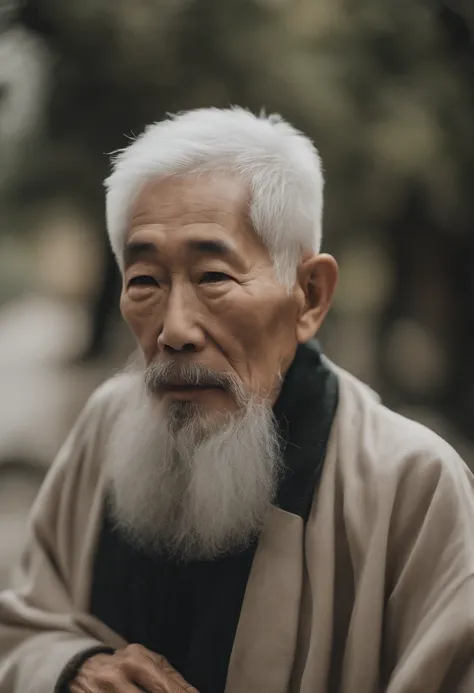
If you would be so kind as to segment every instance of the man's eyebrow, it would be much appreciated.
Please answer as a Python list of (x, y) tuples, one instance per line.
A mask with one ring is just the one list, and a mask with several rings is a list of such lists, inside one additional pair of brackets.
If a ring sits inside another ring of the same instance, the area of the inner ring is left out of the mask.
[(211, 239), (209, 240), (192, 240), (188, 242), (188, 248), (192, 251), (203, 254), (207, 254), (221, 256), (233, 255), (235, 252), (233, 248), (224, 241), (215, 239)]
[[(241, 260), (232, 245), (220, 239), (194, 239), (188, 241), (186, 244), (189, 251), (203, 255), (210, 255), (230, 258), (238, 264), (242, 264)], [(155, 244), (149, 241), (130, 241), (125, 244), (124, 251), (124, 265), (126, 269), (141, 259), (156, 259), (159, 255), (159, 249)]]
[(125, 267), (128, 267), (141, 258), (157, 255), (158, 250), (154, 243), (148, 242), (130, 241), (126, 243), (124, 250), (124, 263)]
[(196, 239), (194, 240), (190, 240), (187, 245), (190, 251), (205, 256), (211, 256), (225, 258), (231, 262), (238, 271), (245, 271), (245, 262), (240, 253), (236, 249), (233, 244), (220, 239)]

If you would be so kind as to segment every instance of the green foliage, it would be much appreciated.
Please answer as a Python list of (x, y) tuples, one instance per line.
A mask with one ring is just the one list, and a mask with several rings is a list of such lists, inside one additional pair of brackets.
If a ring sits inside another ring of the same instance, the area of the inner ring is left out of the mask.
[[(392, 218), (414, 186), (423, 194), (428, 214), (444, 223), (462, 223), (473, 213), (468, 177), (474, 159), (471, 132), (474, 113), (472, 70), (472, 43), (462, 55), (450, 39), (438, 4), (411, 0), (259, 0), (28, 0), (21, 15), (41, 36), (52, 56), (51, 92), (45, 108), (46, 130), (37, 149), (42, 165), (23, 168), (18, 182), (19, 202), (39, 186), (68, 194), (68, 189), (82, 199), (96, 199), (95, 207), (99, 213), (99, 182), (107, 169), (106, 152), (124, 145), (124, 136), (139, 132), (147, 122), (159, 119), (167, 112), (203, 105), (237, 103), (257, 109), (277, 110), (311, 135), (322, 153), (328, 175), (328, 225), (337, 230), (374, 228)], [(472, 3), (460, 0), (448, 10), (468, 35), (473, 25)]]

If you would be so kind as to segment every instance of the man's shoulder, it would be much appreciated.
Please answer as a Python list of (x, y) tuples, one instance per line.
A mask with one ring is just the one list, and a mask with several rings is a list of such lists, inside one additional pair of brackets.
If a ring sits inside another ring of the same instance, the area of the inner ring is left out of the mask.
[(130, 396), (133, 391), (134, 380), (133, 375), (127, 372), (121, 372), (111, 377), (98, 386), (89, 398), (86, 403), (79, 418), (78, 426), (88, 428), (99, 428), (109, 429), (130, 402)]
[(75, 424), (60, 449), (51, 470), (59, 475), (72, 474), (79, 478), (87, 479), (88, 486), (92, 487), (96, 482), (101, 469), (105, 467), (108, 446), (114, 425), (120, 418), (130, 400), (129, 393), (133, 388), (131, 376), (125, 372), (114, 376), (103, 382), (92, 394), (87, 401)]
[(408, 418), (388, 408), (381, 402), (380, 398), (355, 377), (337, 369), (340, 385), (340, 404), (338, 414), (338, 441), (344, 450), (354, 449), (351, 462), (375, 480), (389, 480), (400, 481), (405, 477), (430, 477), (434, 480), (448, 477), (465, 476), (467, 467), (454, 448), (437, 434), (424, 425)]
[(134, 375), (125, 371), (113, 375), (103, 382), (97, 387), (89, 398), (86, 407), (91, 411), (96, 411), (118, 407), (126, 401), (127, 396), (133, 387), (133, 383), (136, 378)]
[(332, 434), (332, 459), (328, 457), (327, 478), (329, 487), (336, 485), (342, 498), (345, 521), (351, 527), (350, 531), (360, 538), (361, 546), (376, 532), (403, 531), (420, 525), (431, 509), (436, 508), (433, 517), (444, 517), (443, 522), (451, 522), (462, 513), (472, 522), (474, 518), (474, 477), (466, 464), (451, 445), (430, 429), (385, 407), (380, 400), (352, 376), (339, 372), (339, 404)]

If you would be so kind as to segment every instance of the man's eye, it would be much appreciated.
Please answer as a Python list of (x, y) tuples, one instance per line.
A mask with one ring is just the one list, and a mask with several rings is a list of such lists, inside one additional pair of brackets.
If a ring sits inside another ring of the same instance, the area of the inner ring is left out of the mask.
[(222, 272), (205, 272), (200, 279), (200, 283), (217, 283), (226, 281), (231, 280), (230, 276)]
[(128, 283), (128, 286), (156, 286), (159, 284), (154, 277), (147, 275), (140, 275), (131, 278)]

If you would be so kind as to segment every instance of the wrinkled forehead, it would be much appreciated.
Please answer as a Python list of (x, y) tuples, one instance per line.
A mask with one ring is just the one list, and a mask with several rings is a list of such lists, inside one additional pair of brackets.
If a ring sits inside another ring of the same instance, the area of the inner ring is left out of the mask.
[(248, 186), (242, 181), (227, 174), (202, 173), (192, 175), (159, 177), (146, 182), (142, 187), (135, 199), (131, 210), (130, 227), (152, 223), (157, 223), (168, 226), (185, 223), (217, 223), (228, 224), (232, 222), (247, 226), (249, 221), (250, 194)]
[(197, 175), (165, 177), (155, 179), (145, 184), (136, 199), (132, 209), (132, 214), (125, 237), (125, 249), (133, 242), (173, 243), (173, 245), (199, 246), (201, 254), (205, 245), (210, 249), (212, 243), (214, 249), (210, 254), (216, 255), (215, 248), (218, 243), (246, 257), (250, 263), (252, 257), (256, 261), (270, 262), (269, 251), (262, 239), (257, 235), (250, 220), (250, 198), (248, 185), (232, 176), (205, 173)]

